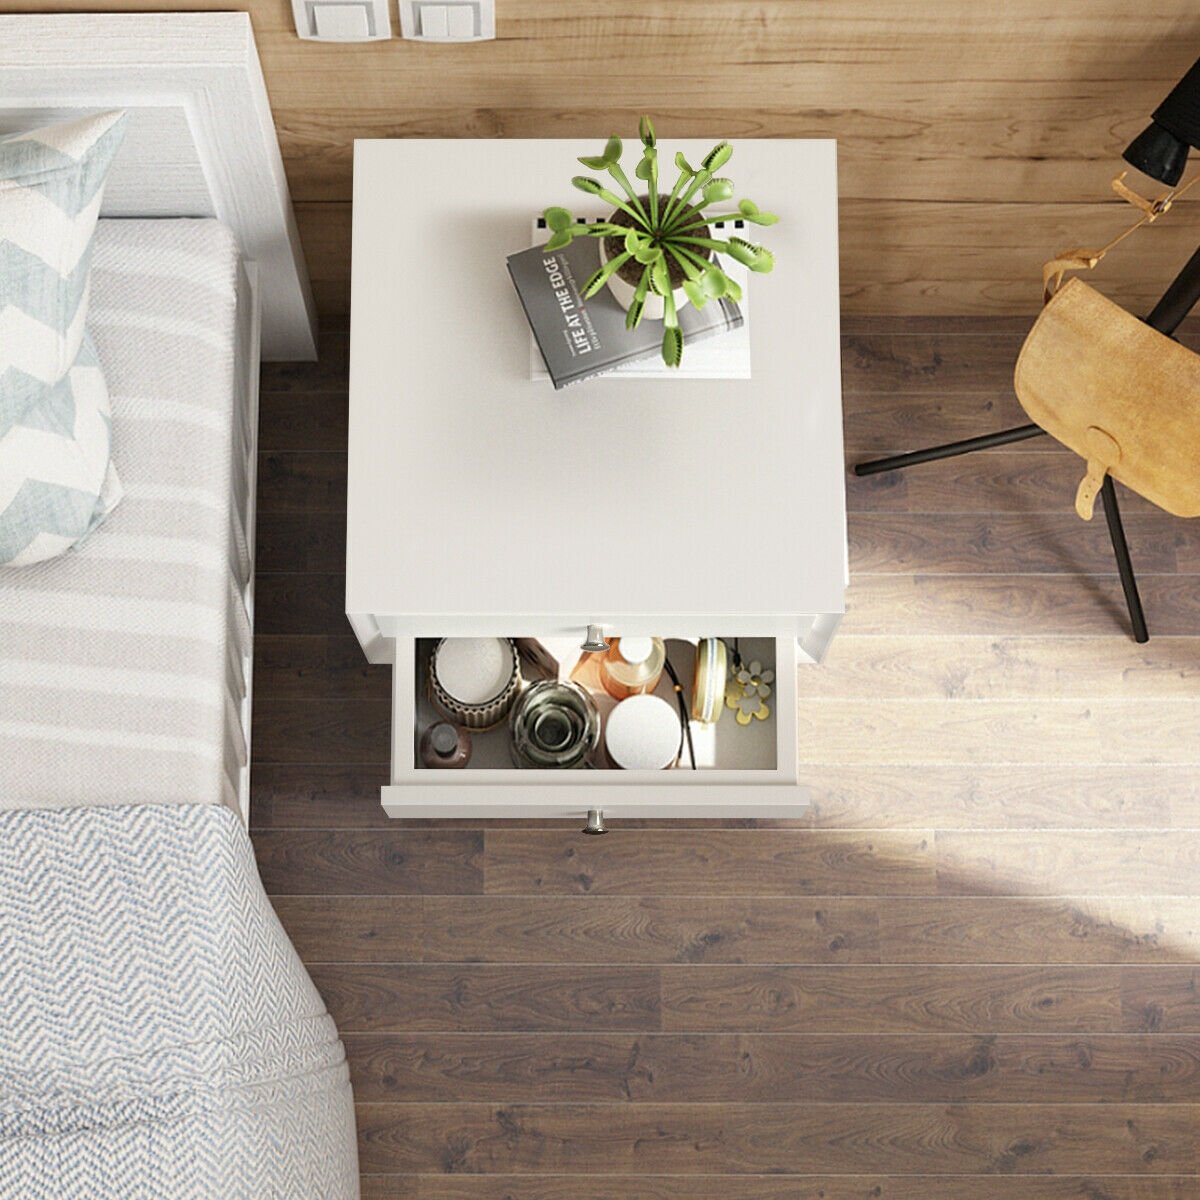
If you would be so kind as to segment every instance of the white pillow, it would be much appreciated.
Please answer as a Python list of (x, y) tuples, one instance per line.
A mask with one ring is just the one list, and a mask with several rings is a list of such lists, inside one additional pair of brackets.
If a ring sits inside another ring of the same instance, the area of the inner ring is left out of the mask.
[(92, 531), (121, 498), (121, 487), (111, 462), (111, 418), (107, 388), (85, 325), (92, 243), (107, 173), (124, 134), (124, 112), (109, 112), (0, 138), (0, 565), (23, 566), (60, 555)]

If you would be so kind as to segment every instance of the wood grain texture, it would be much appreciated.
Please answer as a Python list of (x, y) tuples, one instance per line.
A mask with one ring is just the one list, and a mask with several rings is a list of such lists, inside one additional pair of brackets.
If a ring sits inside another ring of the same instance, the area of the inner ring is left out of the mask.
[(878, 1172), (948, 1174), (1039, 1174), (1103, 1170), (1134, 1175), (1174, 1174), (1193, 1169), (1200, 1136), (1200, 1110), (1191, 1105), (892, 1105), (869, 1108), (859, 1105), (504, 1105), (417, 1105), (361, 1104), (358, 1108), (360, 1162), (366, 1171), (482, 1173), (571, 1171), (592, 1174), (825, 1173)]
[(387, 764), (390, 760), (390, 701), (372, 699), (340, 700), (281, 699), (254, 711), (253, 738), (262, 762), (299, 763), (328, 761), (333, 758), (360, 763)]
[(1200, 911), (1191, 896), (1101, 897), (962, 896), (949, 905), (943, 897), (544, 897), (277, 894), (274, 902), (287, 931), (307, 962), (557, 964), (902, 964), (1191, 963), (1200, 953)]
[(1179, 830), (1165, 831), (1096, 831), (1042, 832), (1035, 840), (1011, 831), (996, 832), (983, 839), (962, 831), (938, 831), (935, 836), (938, 888), (940, 894), (1078, 894), (1083, 884), (1096, 895), (1132, 895), (1149, 888), (1162, 895), (1200, 896), (1200, 832)]
[(471, 831), (410, 831), (392, 829), (376, 833), (368, 831), (257, 832), (254, 836), (255, 851), (265, 886), (272, 893), (382, 893), (471, 892), (481, 890), (481, 835)]
[[(1017, 563), (1024, 575), (1049, 573), (1090, 574), (1113, 570), (1111, 545), (1104, 521), (1085, 522), (1069, 512), (976, 515), (939, 512), (936, 527), (925, 514), (874, 513), (859, 513), (850, 536), (851, 572), (860, 575), (908, 570), (925, 574), (1010, 574)], [(1197, 535), (1194, 524), (1163, 514), (1125, 516), (1126, 533), (1140, 570), (1158, 574), (1187, 569)]]
[(256, 643), (254, 669), (255, 692), (259, 697), (304, 699), (317, 692), (331, 698), (361, 700), (390, 701), (391, 673), (386, 666), (373, 665), (366, 663), (356, 638), (351, 633), (339, 636), (262, 635)]
[(615, 1030), (654, 1031), (661, 1028), (660, 1005), (661, 980), (657, 969), (642, 967), (569, 967), (545, 965), (519, 970), (508, 967), (480, 966), (315, 964), (311, 973), (341, 1031), (351, 1032), (406, 1029), (437, 1032), (534, 1030), (545, 1031)]
[(804, 699), (853, 700), (1068, 700), (1195, 701), (1200, 698), (1200, 638), (1162, 638), (1131, 648), (1128, 638), (1117, 634), (1077, 641), (1036, 636), (987, 638), (899, 636), (834, 640), (823, 671), (800, 675)]
[(1048, 1094), (1070, 1093), (1080, 1102), (1194, 1103), (1200, 1083), (1200, 1039), (1192, 1035), (1127, 1035), (1107, 1036), (768, 1034), (663, 1035), (581, 1034), (568, 1037), (539, 1034), (403, 1034), (346, 1035), (345, 1041), (355, 1093), (360, 1103), (764, 1103), (1042, 1103)]
[[(847, 478), (848, 507), (852, 512), (929, 513), (955, 513), (1060, 514), (1069, 510), (1082, 473), (1080, 461), (1047, 438), (1027, 443), (1025, 449), (1000, 449), (964, 458), (946, 459), (909, 472)], [(1127, 489), (1120, 488), (1119, 499), (1122, 516), (1163, 516), (1155, 507)], [(976, 430), (991, 431), (991, 422), (981, 421)], [(935, 442), (946, 435), (939, 433), (932, 438)]]
[(905, 701), (844, 701), (803, 711), (800, 721), (800, 757), (803, 762), (844, 762), (851, 739), (856, 753), (864, 763), (998, 763), (1186, 765), (1200, 763), (1200, 726), (1195, 702), (1131, 700), (1061, 701), (995, 700), (984, 705), (956, 700), (921, 701), (920, 717), (938, 731), (936, 738), (913, 738), (913, 704)]
[[(1128, 618), (1117, 574), (1039, 576), (1016, 573), (1004, 575), (963, 575), (883, 574), (852, 577), (847, 596), (847, 611), (839, 636), (893, 634), (899, 629), (914, 634), (976, 635), (1035, 634), (1069, 637), (1107, 635), (1124, 630)], [(1152, 636), (1194, 636), (1200, 628), (1200, 593), (1196, 576), (1138, 572), (1138, 585)]]
[[(874, 1175), (781, 1177), (777, 1176), (700, 1176), (672, 1177), (641, 1175), (605, 1176), (602, 1190), (606, 1200), (928, 1200), (932, 1197), (962, 1197), (961, 1181), (932, 1176), (895, 1177)], [(406, 1175), (364, 1174), (362, 1200), (580, 1200), (579, 1176), (546, 1174), (514, 1176)], [(1017, 1177), (971, 1176), (969, 1183), (971, 1200), (1196, 1200), (1196, 1177), (1062, 1176), (1053, 1178), (1022, 1175)]]
[(280, 896), (276, 904), (286, 928), (307, 961), (396, 961), (524, 963), (881, 962), (878, 934), (880, 900), (823, 896), (817, 900), (713, 897), (514, 897)]
[(752, 894), (821, 895), (862, 893), (927, 894), (932, 890), (935, 868), (932, 835), (924, 833), (881, 839), (852, 832), (745, 831), (735, 838), (708, 831), (687, 829), (673, 832), (635, 831), (581, 841), (571, 832), (488, 830), (485, 835), (486, 890), (493, 894), (588, 894), (727, 895)]
[(979, 1031), (1023, 1033), (1101, 1032), (1105, 1033), (1192, 1032), (1200, 1016), (1200, 1003), (1187, 992), (1198, 984), (1197, 968), (1191, 963), (1179, 966), (1128, 967), (1062, 966), (924, 965), (918, 970), (894, 966), (703, 966), (662, 968), (662, 1029), (673, 1032), (787, 1032), (922, 1033)]
[(341, 390), (330, 393), (320, 391), (299, 393), (290, 391), (264, 392), (261, 399), (260, 434), (260, 453), (311, 449), (315, 446), (326, 452), (346, 454), (349, 403), (344, 375)]
[(345, 615), (345, 579), (341, 574), (287, 572), (273, 573), (260, 572), (256, 578), (256, 603), (255, 624), (256, 634), (272, 635), (344, 634), (347, 627)]
[(316, 573), (337, 573), (345, 562), (346, 533), (346, 515), (336, 512), (320, 512), (300, 513), (275, 511), (261, 514), (258, 523), (257, 559), (264, 574), (288, 569)]
[[(813, 769), (814, 799), (807, 818), (816, 828), (911, 829), (927, 826), (980, 829), (1014, 828), (1034, 829), (1196, 826), (1200, 821), (1200, 778), (1192, 766), (1156, 765), (1152, 771), (1117, 764), (991, 763), (923, 763), (918, 771), (910, 765), (835, 764), (826, 762)], [(982, 665), (988, 657), (987, 642), (979, 638), (979, 660)], [(911, 717), (921, 723), (924, 712), (913, 704)]]
[[(797, 822), (617, 822), (607, 839), (580, 838), (576, 822), (388, 822), (376, 790), (387, 777), (388, 670), (363, 664), (346, 627), (336, 542), (345, 486), (345, 333), (329, 334), (317, 368), (271, 368), (264, 401), (262, 510), (269, 554), (259, 577), (253, 825), (261, 869), (280, 916), (342, 1028), (358, 1098), (366, 1200), (1200, 1200), (1199, 766), (1200, 594), (1191, 530), (1130, 501), (1124, 508), (1155, 561), (1139, 573), (1154, 639), (1140, 648), (1127, 639), (1121, 590), (1096, 533), (1067, 515), (1077, 464), (1047, 440), (851, 486), (849, 528), (873, 573), (853, 576), (849, 613), (826, 666), (798, 676), (801, 757), (814, 804)], [(844, 345), (848, 454), (895, 451), (1021, 421), (1011, 394), (1011, 360), (1027, 318), (850, 317)], [(421, 108), (375, 112), (372, 120), (432, 132), (440, 118)], [(324, 168), (319, 118), (303, 126), (311, 168), (336, 179), (338, 145)], [(478, 116), (472, 129), (528, 130), (517, 106)], [(1078, 0), (1067, 0), (1054, 28), (1081, 30)], [(964, 28), (994, 15), (962, 12), (949, 23)], [(998, 43), (989, 70), (1011, 52)]]
[[(1189, 0), (1169, 0), (1136, 14), (1117, 0), (1069, 0), (1049, 15), (1037, 0), (954, 10), (933, 0), (867, 5), (858, 0), (804, 6), (782, 0), (594, 1), (550, 9), (536, 0), (508, 0), (499, 10), (496, 42), (471, 46), (428, 46), (401, 40), (345, 46), (297, 40), (286, 0), (240, 0), (254, 24), (315, 293), (324, 312), (347, 312), (352, 141), (357, 137), (571, 137), (586, 146), (617, 128), (632, 135), (641, 107), (653, 112), (663, 137), (836, 137), (840, 143), (844, 303), (856, 312), (1035, 312), (1040, 263), (1061, 247), (1100, 241), (1126, 217), (1106, 191), (1121, 150), (1193, 57), (1200, 24)], [(1191, 239), (1185, 212), (1145, 233), (1137, 251), (1115, 256), (1104, 266), (1115, 295), (1130, 303), (1146, 303)], [(570, 163), (547, 167), (547, 204), (569, 176)], [(21, 7), (38, 11), (70, 10), (72, 0), (27, 0)], [(154, 0), (104, 0), (104, 9), (152, 10)], [(214, 0), (187, 0), (180, 8), (215, 7)], [(604, 91), (596, 85), (595, 63), (605, 63)]]

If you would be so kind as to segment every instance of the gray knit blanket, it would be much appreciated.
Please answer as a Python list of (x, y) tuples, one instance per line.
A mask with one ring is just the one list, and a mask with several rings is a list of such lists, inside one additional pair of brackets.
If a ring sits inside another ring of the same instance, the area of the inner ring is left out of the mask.
[(354, 1120), (347, 1068), (337, 1031), (262, 890), (248, 838), (236, 815), (220, 804), (0, 812), (0, 1196), (36, 1200), (343, 1200), (359, 1196)]

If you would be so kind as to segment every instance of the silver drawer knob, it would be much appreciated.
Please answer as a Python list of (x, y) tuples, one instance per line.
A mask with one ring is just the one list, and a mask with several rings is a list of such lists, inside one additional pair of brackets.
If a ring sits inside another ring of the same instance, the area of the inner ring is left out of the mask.
[(603, 635), (601, 625), (588, 625), (586, 637), (581, 646), (582, 651), (600, 653), (607, 652), (610, 647)]

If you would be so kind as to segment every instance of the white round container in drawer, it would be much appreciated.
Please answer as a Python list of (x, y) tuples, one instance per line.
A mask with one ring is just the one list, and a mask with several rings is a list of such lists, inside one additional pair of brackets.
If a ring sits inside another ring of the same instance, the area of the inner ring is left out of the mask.
[(520, 687), (519, 660), (515, 642), (504, 638), (446, 638), (439, 642), (430, 661), (430, 692), (435, 705), (452, 721), (472, 729), (483, 730), (498, 724), (508, 713)]
[(605, 746), (613, 763), (624, 770), (661, 770), (672, 766), (678, 758), (681, 736), (680, 717), (668, 702), (655, 695), (640, 694), (619, 702), (608, 716), (605, 732)]

